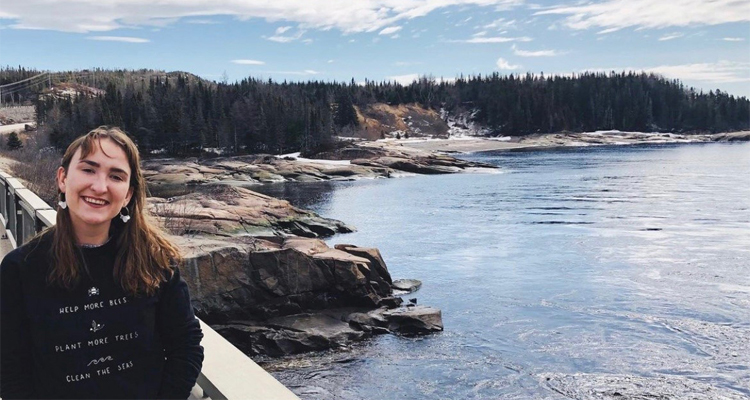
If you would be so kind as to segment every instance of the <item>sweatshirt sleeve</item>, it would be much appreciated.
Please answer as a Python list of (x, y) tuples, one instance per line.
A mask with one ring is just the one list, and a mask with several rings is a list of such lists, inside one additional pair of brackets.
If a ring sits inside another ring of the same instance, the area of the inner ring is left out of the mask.
[(0, 397), (6, 399), (34, 398), (33, 383), (33, 370), (29, 323), (28, 318), (25, 314), (21, 276), (21, 265), (17, 259), (19, 255), (17, 251), (9, 253), (0, 264)]
[(173, 276), (165, 285), (157, 310), (157, 324), (164, 348), (166, 359), (159, 392), (159, 398), (166, 399), (187, 399), (196, 381), (201, 369), (203, 360), (203, 347), (199, 344), (203, 336), (199, 322), (194, 314), (189, 295), (187, 284), (181, 279), (179, 271), (176, 267)]

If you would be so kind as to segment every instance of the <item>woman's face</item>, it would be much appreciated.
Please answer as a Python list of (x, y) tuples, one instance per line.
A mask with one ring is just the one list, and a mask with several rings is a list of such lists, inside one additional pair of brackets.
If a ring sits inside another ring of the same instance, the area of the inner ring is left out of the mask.
[(82, 229), (90, 231), (108, 230), (112, 219), (119, 214), (121, 208), (126, 206), (130, 200), (133, 191), (130, 185), (131, 170), (125, 152), (112, 140), (106, 138), (98, 140), (98, 144), (88, 156), (82, 159), (80, 147), (72, 158), (67, 173), (61, 166), (57, 171), (57, 181), (60, 189), (65, 195), (74, 230), (79, 234)]

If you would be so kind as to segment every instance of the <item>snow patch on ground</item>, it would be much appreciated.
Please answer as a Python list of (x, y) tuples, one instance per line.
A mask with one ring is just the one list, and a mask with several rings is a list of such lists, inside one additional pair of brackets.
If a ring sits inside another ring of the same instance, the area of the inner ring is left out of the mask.
[(312, 159), (300, 157), (301, 152), (296, 152), (294, 153), (290, 153), (282, 155), (277, 155), (276, 158), (287, 158), (287, 157), (296, 159), (298, 161), (303, 162), (323, 164), (332, 165), (351, 165), (350, 160), (332, 160), (316, 159)]
[(218, 155), (220, 155), (224, 154), (225, 150), (224, 149), (216, 148), (207, 148), (209, 147), (201, 149), (203, 152), (210, 153)]
[(441, 108), (440, 111), (440, 116), (447, 124), (449, 128), (448, 133), (451, 138), (468, 137), (487, 136), (492, 132), (485, 127), (483, 127), (473, 121), (479, 110), (473, 110), (470, 112), (454, 115), (449, 114), (445, 109)]
[(663, 134), (656, 132), (638, 132), (632, 131), (606, 130), (598, 130), (600, 131), (586, 132), (581, 133), (585, 135), (598, 136), (604, 136), (609, 135), (614, 136), (637, 135), (648, 136), (659, 135)]

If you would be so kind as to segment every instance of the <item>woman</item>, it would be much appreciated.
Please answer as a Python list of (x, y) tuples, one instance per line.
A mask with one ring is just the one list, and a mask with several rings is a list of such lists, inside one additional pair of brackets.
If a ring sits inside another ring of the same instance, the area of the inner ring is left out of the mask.
[(133, 142), (118, 128), (100, 127), (77, 139), (67, 149), (56, 175), (60, 196), (56, 225), (7, 255), (0, 266), (0, 395), (3, 399), (20, 398), (170, 398), (187, 398), (199, 374), (203, 358), (202, 333), (191, 306), (187, 287), (174, 263), (180, 262), (179, 251), (146, 218), (145, 182), (140, 167), (139, 153)]

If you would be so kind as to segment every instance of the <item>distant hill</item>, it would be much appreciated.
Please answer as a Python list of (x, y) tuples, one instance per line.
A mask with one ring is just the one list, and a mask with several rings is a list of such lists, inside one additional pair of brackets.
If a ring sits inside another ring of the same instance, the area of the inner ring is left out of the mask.
[[(38, 123), (56, 146), (63, 147), (73, 138), (101, 124), (120, 125), (133, 136), (144, 150), (173, 155), (198, 155), (206, 149), (227, 153), (281, 153), (297, 151), (309, 154), (335, 147), (337, 136), (350, 136), (371, 139), (399, 135), (445, 137), (456, 133), (511, 136), (564, 131), (577, 132), (603, 130), (677, 132), (725, 132), (750, 129), (750, 100), (718, 91), (701, 92), (657, 75), (642, 73), (586, 73), (573, 76), (499, 75), (460, 77), (451, 82), (422, 78), (407, 86), (392, 82), (277, 82), (249, 78), (233, 83), (220, 83), (203, 79), (190, 73), (147, 70), (96, 70), (52, 73), (47, 80), (53, 86), (44, 91), (29, 89), (23, 100), (36, 105)], [(43, 72), (5, 67), (0, 73), (0, 82), (16, 79), (22, 80)], [(71, 90), (85, 95), (72, 95)]]

